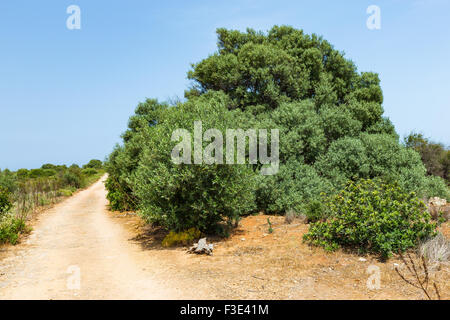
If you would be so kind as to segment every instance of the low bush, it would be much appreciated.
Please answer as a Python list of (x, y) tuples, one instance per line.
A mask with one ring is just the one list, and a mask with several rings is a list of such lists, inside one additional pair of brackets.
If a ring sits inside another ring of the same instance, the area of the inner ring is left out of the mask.
[(178, 232), (171, 231), (163, 240), (162, 242), (162, 246), (166, 247), (170, 247), (180, 245), (185, 245), (192, 244), (193, 241), (200, 238), (202, 234), (198, 229), (194, 228), (190, 228), (190, 229), (184, 231)]
[(450, 190), (443, 179), (437, 176), (429, 176), (427, 177), (426, 178), (426, 185), (427, 195), (430, 197), (439, 197), (443, 199), (450, 200)]
[(69, 186), (77, 188), (80, 188), (84, 186), (84, 183), (80, 168), (72, 167), (64, 173), (62, 177), (63, 184)]
[(362, 252), (371, 252), (380, 254), (382, 258), (386, 258), (399, 251), (404, 251), (409, 248), (414, 247), (422, 240), (434, 235), (436, 226), (431, 220), (431, 215), (427, 212), (425, 204), (416, 197), (414, 193), (405, 193), (399, 186), (371, 180), (362, 180), (357, 183), (349, 182), (343, 191), (329, 198), (325, 205), (329, 208), (328, 220), (316, 222), (312, 224), (308, 233), (304, 235), (304, 240), (314, 245), (321, 246), (328, 250), (335, 250), (341, 247), (357, 249)]
[(96, 169), (92, 168), (86, 168), (81, 171), (82, 174), (88, 176), (96, 175), (99, 172)]
[(19, 233), (26, 230), (25, 220), (12, 216), (14, 215), (9, 215), (1, 218), (0, 223), (0, 243), (5, 243), (16, 244), (19, 236)]
[(12, 208), (11, 197), (11, 193), (6, 189), (0, 186), (0, 218), (1, 216), (1, 215), (6, 213)]
[[(171, 158), (171, 153), (174, 147), (178, 142), (171, 139), (174, 128), (184, 128), (192, 134), (194, 121), (202, 120), (204, 132), (210, 128), (215, 128), (223, 132), (229, 128), (239, 128), (239, 113), (227, 112), (226, 106), (227, 100), (222, 94), (211, 95), (210, 99), (200, 98), (167, 110), (167, 113), (157, 126), (147, 127), (146, 144), (136, 172), (132, 181), (132, 189), (139, 200), (140, 214), (149, 222), (158, 224), (170, 230), (177, 231), (185, 230), (194, 227), (205, 233), (217, 233), (220, 223), (225, 222), (230, 225), (234, 225), (239, 219), (241, 215), (250, 213), (254, 206), (255, 173), (249, 165), (245, 164), (230, 165), (226, 164), (201, 164), (197, 165), (181, 164), (175, 164)], [(203, 148), (210, 144), (205, 141)]]
[(163, 118), (166, 113), (168, 106), (167, 104), (161, 103), (154, 99), (147, 99), (144, 103), (140, 103), (136, 109), (135, 114), (129, 118), (128, 129), (122, 136), (124, 141), (124, 146), (117, 145), (111, 153), (105, 166), (108, 176), (105, 185), (108, 192), (108, 199), (113, 210), (121, 211), (138, 210), (138, 200), (132, 189), (131, 180), (136, 171), (144, 149), (148, 140), (147, 134), (149, 125), (153, 130), (155, 125), (163, 121)]
[[(136, 207), (135, 203), (131, 195), (130, 196), (131, 192), (127, 185), (123, 186), (116, 181), (115, 177), (109, 176), (105, 183), (105, 186), (108, 191), (107, 196), (109, 203), (110, 208), (115, 211), (127, 211), (135, 209)], [(122, 191), (125, 189), (126, 191)]]
[(312, 223), (324, 220), (328, 217), (327, 212), (327, 208), (324, 203), (320, 200), (313, 200), (307, 204), (305, 209), (305, 213), (307, 220), (308, 223)]
[(59, 189), (57, 192), (57, 196), (69, 197), (70, 196), (73, 194), (73, 191), (69, 189)]
[(17, 189), (18, 186), (17, 182), (17, 178), (15, 173), (7, 169), (3, 170), (3, 172), (0, 168), (0, 189), (1, 187), (12, 193), (14, 193)]
[(258, 209), (270, 213), (281, 214), (291, 209), (302, 214), (309, 202), (319, 199), (321, 192), (330, 192), (333, 188), (330, 182), (320, 176), (312, 166), (303, 164), (295, 160), (291, 160), (281, 165), (278, 174), (271, 176), (258, 176), (258, 187), (257, 191)]
[(95, 159), (91, 159), (86, 165), (83, 165), (83, 169), (102, 169), (103, 167), (103, 162), (99, 160)]

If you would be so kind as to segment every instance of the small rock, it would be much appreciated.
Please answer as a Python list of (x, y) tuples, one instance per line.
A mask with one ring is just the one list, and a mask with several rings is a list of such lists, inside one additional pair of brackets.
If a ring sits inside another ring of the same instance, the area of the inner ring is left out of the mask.
[(362, 262), (366, 262), (367, 260), (367, 259), (360, 257), (362, 258), (357, 259)]
[(241, 241), (245, 241), (246, 239), (245, 238), (241, 238)]
[(211, 255), (213, 250), (213, 244), (207, 244), (206, 239), (207, 238), (202, 238), (188, 250), (188, 253), (204, 254)]
[(450, 206), (445, 199), (442, 199), (438, 197), (433, 197), (428, 200), (427, 204), (428, 210), (432, 217), (436, 220), (442, 216), (446, 221), (450, 220)]

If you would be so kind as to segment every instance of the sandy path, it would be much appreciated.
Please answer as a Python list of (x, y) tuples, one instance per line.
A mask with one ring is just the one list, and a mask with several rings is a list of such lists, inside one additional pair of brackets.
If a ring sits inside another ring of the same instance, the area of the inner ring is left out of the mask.
[(148, 258), (139, 246), (129, 241), (131, 234), (111, 218), (106, 211), (106, 191), (101, 180), (87, 189), (82, 191), (51, 209), (41, 214), (33, 227), (33, 232), (22, 244), (10, 248), (0, 263), (0, 299), (156, 299), (175, 298), (179, 296), (175, 287), (171, 287), (169, 282), (164, 283), (157, 279), (158, 270), (154, 269), (154, 263), (150, 266), (145, 262)]

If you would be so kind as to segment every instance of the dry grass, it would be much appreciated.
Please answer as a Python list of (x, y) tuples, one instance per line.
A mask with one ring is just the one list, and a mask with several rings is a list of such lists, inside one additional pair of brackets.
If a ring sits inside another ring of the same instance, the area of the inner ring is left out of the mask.
[(450, 260), (450, 241), (446, 239), (446, 238), (441, 232), (437, 236), (427, 241), (420, 245), (419, 250), (419, 256), (426, 258), (429, 263), (431, 268), (436, 268), (442, 263), (448, 263)]
[(294, 221), (297, 215), (296, 212), (291, 209), (292, 210), (288, 210), (285, 214), (285, 223), (290, 224)]

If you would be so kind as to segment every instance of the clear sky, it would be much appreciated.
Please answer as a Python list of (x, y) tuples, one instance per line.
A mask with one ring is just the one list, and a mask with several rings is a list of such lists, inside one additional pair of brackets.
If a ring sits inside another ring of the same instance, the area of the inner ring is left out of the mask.
[[(1, 0), (0, 5), (0, 167), (14, 169), (39, 167), (44, 163), (67, 164), (84, 163), (93, 158), (104, 159), (120, 139), (120, 134), (126, 129), (128, 117), (133, 113), (137, 103), (148, 97), (163, 100), (181, 96), (190, 82), (185, 78), (191, 63), (197, 62), (216, 50), (216, 28), (223, 27), (244, 30), (248, 27), (266, 31), (276, 24), (285, 24), (321, 35), (355, 62), (359, 71), (379, 72), (385, 99), (385, 114), (392, 120), (401, 137), (415, 129), (436, 140), (450, 146), (450, 0), (326, 0), (293, 1), (239, 0), (215, 1), (205, 0), (163, 1), (41, 0), (37, 1)], [(70, 30), (66, 28), (67, 7), (74, 4), (81, 8), (81, 30)], [(373, 4), (381, 8), (381, 30), (370, 30), (366, 27), (367, 7)]]

